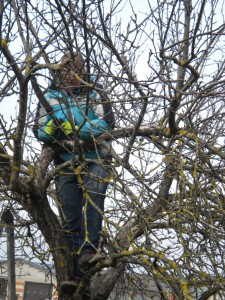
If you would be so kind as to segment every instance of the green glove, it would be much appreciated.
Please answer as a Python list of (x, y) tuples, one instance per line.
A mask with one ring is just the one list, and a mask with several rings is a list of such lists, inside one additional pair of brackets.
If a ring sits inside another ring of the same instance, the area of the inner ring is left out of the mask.
[[(61, 128), (65, 135), (69, 135), (73, 133), (72, 126), (69, 121), (66, 121), (60, 124)], [(78, 130), (78, 126), (76, 124), (75, 129), (76, 130)]]
[(57, 129), (58, 129), (56, 124), (55, 124), (54, 120), (50, 120), (47, 124), (45, 128), (45, 132), (49, 135), (54, 135), (56, 133)]

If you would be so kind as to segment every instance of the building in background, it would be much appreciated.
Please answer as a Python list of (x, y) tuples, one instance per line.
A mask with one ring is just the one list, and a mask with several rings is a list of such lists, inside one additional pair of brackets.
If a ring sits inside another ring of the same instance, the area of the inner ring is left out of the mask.
[[(18, 300), (54, 300), (58, 299), (58, 296), (56, 288), (56, 277), (54, 271), (50, 265), (44, 265), (39, 263), (27, 261), (18, 258), (15, 260), (16, 274), (16, 294)], [(0, 264), (0, 300), (9, 300), (7, 297), (7, 261), (2, 261)]]

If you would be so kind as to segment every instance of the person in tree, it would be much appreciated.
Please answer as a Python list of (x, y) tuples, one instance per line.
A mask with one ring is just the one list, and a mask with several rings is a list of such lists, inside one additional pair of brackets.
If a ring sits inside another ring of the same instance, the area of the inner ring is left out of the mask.
[[(102, 92), (102, 87), (94, 82), (93, 78), (88, 75), (85, 69), (85, 62), (81, 54), (68, 52), (63, 56), (61, 62), (62, 68), (60, 68), (44, 96), (49, 107), (51, 107), (51, 113), (47, 112), (45, 107), (41, 105), (38, 114), (38, 121), (36, 135), (37, 139), (45, 144), (52, 144), (64, 140), (73, 140), (75, 145), (75, 150), (71, 152), (62, 149), (59, 153), (55, 154), (54, 161), (55, 165), (58, 166), (65, 162), (70, 162), (67, 166), (60, 169), (55, 179), (57, 191), (57, 199), (59, 203), (59, 209), (62, 221), (62, 227), (66, 234), (71, 251), (74, 255), (75, 259), (75, 275), (74, 280), (79, 282), (85, 275), (85, 271), (89, 264), (90, 259), (95, 255), (99, 247), (104, 208), (105, 193), (108, 185), (109, 167), (111, 160), (110, 156), (107, 150), (95, 143), (95, 138), (106, 132), (114, 128), (114, 116), (110, 102), (107, 96)], [(82, 146), (80, 147), (78, 141), (82, 141)]]

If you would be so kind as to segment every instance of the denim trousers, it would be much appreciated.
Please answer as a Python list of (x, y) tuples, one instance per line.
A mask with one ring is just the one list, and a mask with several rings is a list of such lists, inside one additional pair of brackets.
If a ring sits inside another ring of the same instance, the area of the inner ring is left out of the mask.
[(91, 163), (81, 170), (81, 176), (82, 180), (78, 180), (78, 175), (71, 174), (57, 176), (55, 179), (57, 191), (57, 199), (59, 203), (59, 210), (62, 221), (62, 227), (66, 234), (72, 252), (77, 254), (78, 250), (82, 253), (93, 252), (95, 253), (99, 246), (100, 236), (102, 225), (105, 195), (108, 184), (108, 180), (104, 180), (108, 177), (108, 170), (109, 166), (101, 166), (96, 163)]

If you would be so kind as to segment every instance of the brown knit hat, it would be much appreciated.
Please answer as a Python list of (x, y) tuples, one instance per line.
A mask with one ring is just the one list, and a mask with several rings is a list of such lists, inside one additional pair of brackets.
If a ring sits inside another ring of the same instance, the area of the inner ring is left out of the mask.
[(80, 53), (76, 52), (68, 52), (64, 54), (61, 60), (61, 62), (69, 61), (68, 62), (68, 63), (64, 65), (66, 66), (64, 67), (69, 68), (77, 70), (80, 73), (84, 74), (85, 72), (84, 64), (85, 62), (82, 55)]

